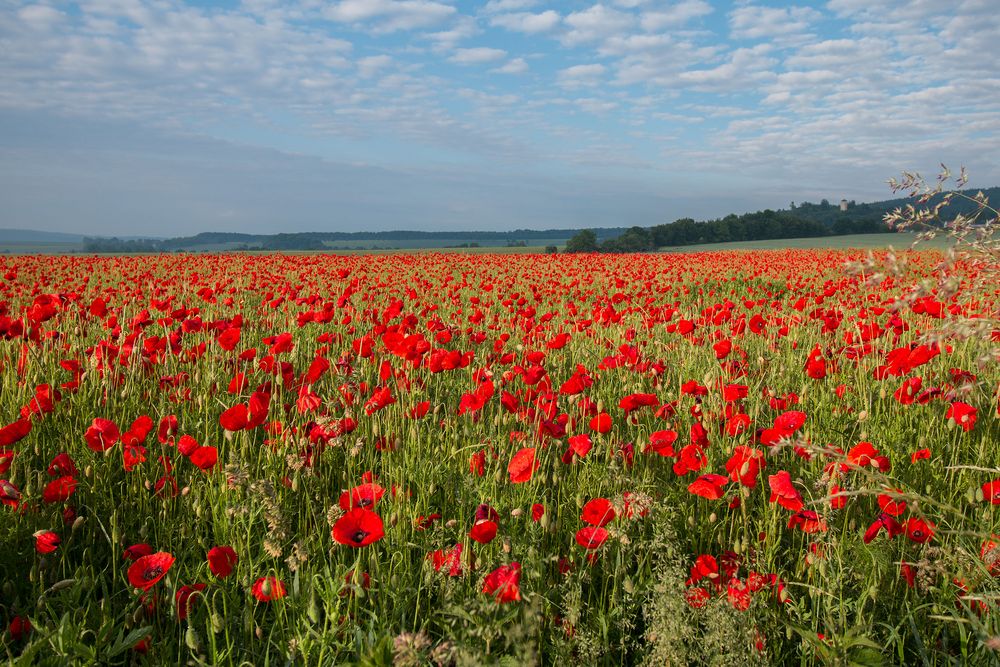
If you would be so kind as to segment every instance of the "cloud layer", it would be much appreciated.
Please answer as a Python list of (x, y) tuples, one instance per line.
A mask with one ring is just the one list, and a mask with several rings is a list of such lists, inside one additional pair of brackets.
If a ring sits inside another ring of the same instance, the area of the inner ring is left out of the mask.
[[(280, 156), (285, 169), (323, 172), (344, 180), (352, 170), (381, 195), (366, 199), (340, 194), (351, 215), (322, 217), (320, 207), (338, 202), (327, 194), (313, 197), (275, 175), (269, 204), (242, 224), (341, 229), (366, 224), (433, 227), (447, 212), (497, 206), (503, 216), (477, 211), (494, 226), (584, 224), (572, 195), (597, 184), (604, 201), (625, 202), (620, 212), (598, 205), (607, 218), (586, 224), (626, 224), (710, 215), (811, 198), (876, 198), (889, 195), (882, 182), (903, 169), (932, 170), (938, 162), (968, 165), (976, 184), (1000, 184), (1000, 77), (996, 70), (1000, 19), (991, 0), (862, 2), (850, 0), (795, 6), (750, 2), (619, 0), (566, 6), (533, 0), (491, 0), (477, 6), (432, 0), (342, 0), (330, 3), (252, 0), (216, 8), (167, 0), (90, 0), (76, 3), (5, 3), (0, 6), (0, 113), (17, 123), (0, 124), (0, 168), (11, 174), (27, 161), (34, 169), (0, 185), (0, 195), (9, 203), (0, 226), (39, 225), (74, 231), (110, 232), (136, 224), (111, 203), (95, 202), (74, 220), (67, 219), (74, 183), (103, 176), (120, 190), (141, 192), (172, 145), (186, 145), (185, 163), (213, 162), (220, 193), (230, 193), (204, 209), (184, 200), (184, 224), (193, 230), (219, 228), (222, 212), (238, 209), (240, 187), (265, 187), (266, 174), (249, 175), (244, 154)], [(129, 137), (139, 128), (158, 140), (134, 145), (110, 140), (116, 127)], [(394, 195), (406, 200), (395, 225), (382, 221)], [(170, 211), (167, 194), (146, 192), (148, 208)], [(490, 192), (531, 192), (500, 205)], [(78, 135), (98, 126), (105, 145)], [(461, 197), (453, 198), (453, 175), (461, 175)], [(75, 152), (84, 143), (100, 161)], [(689, 196), (705, 192), (700, 210)], [(477, 228), (475, 217), (463, 214), (462, 223)]]

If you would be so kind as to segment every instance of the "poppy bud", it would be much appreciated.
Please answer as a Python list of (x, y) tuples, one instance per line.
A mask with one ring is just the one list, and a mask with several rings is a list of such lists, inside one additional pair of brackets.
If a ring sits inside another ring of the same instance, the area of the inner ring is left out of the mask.
[(71, 532), (75, 533), (82, 527), (85, 522), (85, 517), (79, 515), (74, 521), (72, 525)]
[(315, 592), (310, 598), (310, 602), (307, 611), (308, 618), (314, 623), (318, 624), (320, 621), (320, 609)]
[(189, 625), (185, 634), (185, 645), (192, 651), (198, 651), (200, 647), (200, 639), (198, 634), (194, 627)]
[(222, 632), (225, 628), (224, 620), (221, 615), (214, 611), (211, 615), (211, 621), (212, 629), (213, 633), (218, 634)]
[(132, 618), (133, 624), (139, 625), (143, 619), (144, 615), (144, 607), (140, 604), (133, 613)]
[(715, 512), (712, 512), (709, 517), (709, 522), (713, 523), (716, 522), (717, 518), (718, 518)]

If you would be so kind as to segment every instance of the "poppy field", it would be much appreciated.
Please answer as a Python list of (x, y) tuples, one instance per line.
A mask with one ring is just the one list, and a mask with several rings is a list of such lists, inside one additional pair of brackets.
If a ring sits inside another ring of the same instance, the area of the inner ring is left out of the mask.
[(165, 255), (150, 257), (0, 257), (0, 616), (3, 656), (21, 664), (701, 664), (993, 664), (1000, 655), (1000, 369), (993, 352), (1000, 330), (987, 337), (924, 337), (950, 320), (995, 318), (999, 291), (972, 287), (971, 265), (948, 294), (904, 300), (911, 286), (936, 273), (937, 251), (906, 253), (906, 271), (874, 283), (843, 269), (857, 250), (777, 250), (657, 255)]

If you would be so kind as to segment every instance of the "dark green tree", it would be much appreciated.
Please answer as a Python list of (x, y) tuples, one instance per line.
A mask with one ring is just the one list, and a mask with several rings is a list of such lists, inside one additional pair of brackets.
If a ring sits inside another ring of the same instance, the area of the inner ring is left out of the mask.
[(598, 249), (597, 238), (595, 233), (592, 230), (586, 229), (579, 232), (568, 240), (565, 247), (565, 252), (570, 253), (577, 253), (594, 252)]

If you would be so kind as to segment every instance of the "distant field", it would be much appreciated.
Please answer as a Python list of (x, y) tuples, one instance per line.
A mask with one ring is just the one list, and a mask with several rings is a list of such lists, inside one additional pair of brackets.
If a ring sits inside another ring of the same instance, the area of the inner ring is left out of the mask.
[[(858, 248), (884, 248), (890, 245), (897, 249), (907, 249), (914, 241), (914, 235), (908, 234), (887, 233), (808, 238), (780, 239), (664, 247), (660, 248), (660, 252), (669, 252), (680, 253), (736, 250), (785, 249), (835, 249)], [(948, 246), (947, 239), (939, 238), (933, 241), (921, 243), (920, 247), (941, 249)]]
[[(798, 249), (886, 248), (890, 245), (897, 249), (907, 249), (913, 242), (913, 235), (890, 233), (809, 238), (799, 238), (662, 247), (659, 251), (670, 253), (686, 253), (735, 250)], [(469, 248), (441, 246), (415, 246), (412, 241), (398, 241), (399, 247), (392, 241), (382, 241), (382, 248), (371, 248), (378, 242), (353, 242), (356, 247), (325, 250), (322, 254), (349, 255), (369, 254), (376, 255), (403, 253), (423, 254), (428, 253), (510, 254), (543, 253), (548, 245), (557, 246), (561, 252), (566, 244), (564, 239), (545, 239), (543, 243), (522, 247), (488, 246)], [(55, 242), (13, 243), (0, 243), (0, 254), (66, 254), (83, 252), (81, 243)], [(239, 245), (231, 242), (193, 247), (183, 252), (206, 253), (232, 252)], [(318, 251), (267, 251), (251, 250), (246, 252), (250, 254), (262, 254), (276, 252), (284, 254), (316, 254)], [(939, 239), (921, 245), (922, 248), (943, 248), (947, 246), (946, 239)]]
[(83, 244), (71, 242), (26, 242), (22, 243), (12, 242), (8, 242), (0, 244), (0, 253), (7, 254), (59, 254), (76, 253), (80, 252)]

